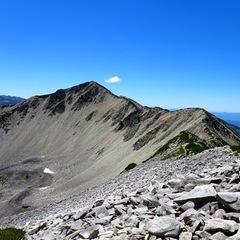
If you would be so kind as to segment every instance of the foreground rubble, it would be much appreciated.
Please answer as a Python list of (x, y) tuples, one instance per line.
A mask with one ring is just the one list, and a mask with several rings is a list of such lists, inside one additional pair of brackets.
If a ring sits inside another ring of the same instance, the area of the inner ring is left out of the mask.
[(190, 169), (186, 172), (172, 172), (171, 177), (166, 180), (153, 178), (149, 179), (149, 184), (129, 192), (124, 191), (120, 194), (106, 196), (97, 200), (91, 205), (77, 210), (62, 214), (60, 213), (51, 215), (41, 220), (33, 220), (27, 223), (25, 227), (28, 235), (28, 239), (58, 240), (83, 239), (111, 239), (118, 240), (131, 239), (154, 240), (158, 239), (171, 240), (177, 239), (184, 240), (196, 240), (200, 239), (219, 240), (240, 240), (240, 234), (240, 159), (236, 158), (229, 158), (229, 161), (220, 161), (215, 165), (216, 167), (198, 169)]

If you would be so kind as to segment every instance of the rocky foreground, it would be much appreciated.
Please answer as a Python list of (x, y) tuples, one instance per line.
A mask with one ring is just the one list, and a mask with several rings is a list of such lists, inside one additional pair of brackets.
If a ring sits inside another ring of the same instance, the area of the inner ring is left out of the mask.
[[(41, 239), (45, 240), (62, 239), (144, 239), (152, 240), (159, 239), (171, 240), (175, 239), (188, 240), (208, 239), (217, 240), (240, 240), (240, 178), (239, 174), (240, 166), (240, 159), (225, 153), (230, 149), (226, 147), (208, 150), (198, 155), (179, 160), (161, 161), (157, 158), (139, 166), (100, 186), (75, 196), (59, 203), (53, 204), (45, 208), (6, 218), (1, 220), (1, 226), (8, 226), (12, 225), (23, 226), (27, 230), (28, 239)], [(33, 220), (38, 218), (42, 220)]]

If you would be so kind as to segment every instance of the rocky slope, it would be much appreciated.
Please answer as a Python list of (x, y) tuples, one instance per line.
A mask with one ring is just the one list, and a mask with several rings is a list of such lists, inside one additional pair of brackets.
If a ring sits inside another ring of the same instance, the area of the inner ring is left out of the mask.
[(105, 88), (94, 82), (89, 82), (64, 90), (59, 90), (52, 94), (41, 96), (35, 96), (17, 105), (0, 109), (0, 169), (1, 183), (0, 188), (1, 194), (0, 203), (1, 215), (6, 216), (28, 210), (34, 209), (65, 198), (94, 186), (98, 185), (120, 174), (131, 163), (139, 164), (157, 154), (162, 154), (166, 158), (189, 155), (200, 152), (206, 149), (218, 146), (240, 144), (240, 139), (238, 134), (226, 126), (224, 122), (202, 109), (185, 109), (172, 112), (159, 108), (152, 108), (144, 107), (129, 99), (115, 96)]
[(24, 213), (1, 220), (2, 226), (24, 226), (28, 234), (28, 239), (130, 239), (182, 239), (211, 239), (236, 240), (240, 238), (239, 207), (240, 198), (239, 175), (240, 158), (232, 155), (229, 147), (207, 150), (197, 155), (178, 160), (173, 158), (168, 161), (160, 161), (159, 157), (139, 165), (130, 171), (122, 173), (116, 178), (91, 190), (62, 202), (51, 205), (47, 208)]

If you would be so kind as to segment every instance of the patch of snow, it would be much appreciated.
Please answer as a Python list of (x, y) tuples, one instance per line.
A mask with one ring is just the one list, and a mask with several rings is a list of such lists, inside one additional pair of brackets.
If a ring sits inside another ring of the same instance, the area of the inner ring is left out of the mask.
[(39, 190), (44, 190), (48, 188), (47, 186), (45, 187), (39, 188)]
[(55, 173), (48, 168), (45, 168), (43, 172), (46, 173), (50, 174), (54, 174)]

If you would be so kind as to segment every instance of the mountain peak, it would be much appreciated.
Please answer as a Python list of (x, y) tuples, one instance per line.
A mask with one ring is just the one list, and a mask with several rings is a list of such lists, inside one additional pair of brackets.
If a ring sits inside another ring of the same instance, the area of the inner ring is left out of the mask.
[[(54, 93), (42, 96), (37, 96), (30, 98), (22, 103), (9, 107), (0, 110), (0, 176), (6, 176), (9, 181), (7, 188), (0, 200), (0, 216), (23, 211), (22, 206), (31, 198), (30, 206), (42, 206), (53, 201), (57, 201), (108, 180), (119, 174), (131, 163), (138, 164), (159, 153), (164, 155), (165, 159), (178, 156), (193, 154), (217, 146), (240, 144), (240, 138), (229, 129), (224, 123), (201, 108), (189, 109), (184, 109), (172, 112), (159, 108), (151, 108), (143, 106), (128, 98), (116, 96), (98, 83), (91, 81), (66, 89), (59, 89)], [(46, 175), (42, 170), (47, 167), (57, 174), (53, 176)], [(44, 186), (49, 186), (47, 195), (42, 191), (32, 190)], [(27, 198), (23, 199), (17, 196), (26, 196), (25, 189), (29, 190)], [(9, 201), (15, 204), (16, 208), (9, 208)], [(19, 185), (18, 179), (26, 179)]]

